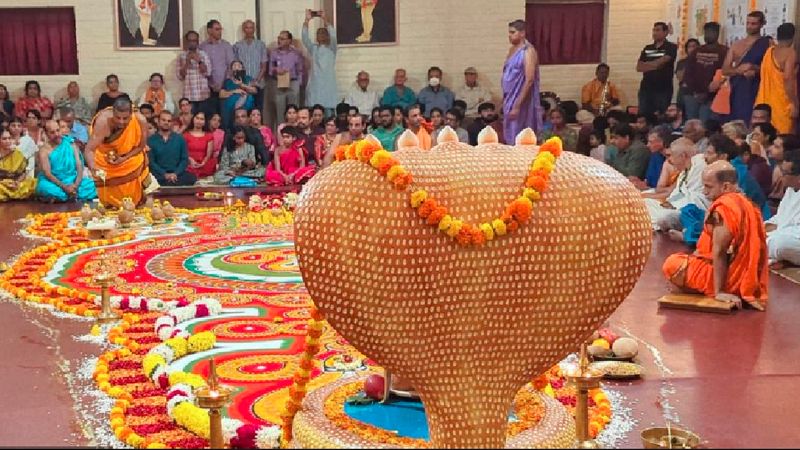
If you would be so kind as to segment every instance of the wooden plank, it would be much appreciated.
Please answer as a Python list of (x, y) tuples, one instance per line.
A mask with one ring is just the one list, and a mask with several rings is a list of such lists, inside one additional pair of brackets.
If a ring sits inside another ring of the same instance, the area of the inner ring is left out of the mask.
[(734, 307), (733, 303), (719, 301), (709, 297), (695, 294), (669, 294), (662, 297), (658, 300), (660, 307), (676, 309), (682, 309), (703, 312), (708, 312), (724, 314), (730, 314)]

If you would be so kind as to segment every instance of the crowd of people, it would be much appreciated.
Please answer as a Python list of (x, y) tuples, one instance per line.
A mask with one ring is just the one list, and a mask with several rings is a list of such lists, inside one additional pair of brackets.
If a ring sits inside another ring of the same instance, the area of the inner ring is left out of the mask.
[[(390, 152), (405, 129), (415, 133), (423, 150), (432, 148), (445, 125), (453, 129), (461, 141), (475, 145), (480, 131), (492, 126), (502, 142), (512, 143), (522, 129), (532, 127), (542, 141), (557, 135), (567, 150), (582, 153), (612, 166), (641, 190), (655, 229), (709, 252), (709, 213), (720, 210), (714, 192), (741, 191), (764, 220), (769, 220), (769, 261), (800, 264), (800, 141), (796, 134), (798, 99), (794, 25), (786, 23), (778, 27), (776, 39), (760, 35), (765, 22), (763, 13), (755, 10), (747, 18), (747, 36), (728, 48), (719, 43), (720, 25), (711, 21), (704, 26), (704, 45), (693, 38), (686, 43), (681, 61), (675, 44), (668, 41), (668, 26), (660, 21), (653, 26), (653, 42), (643, 48), (635, 69), (643, 74), (636, 108), (622, 109), (619, 89), (610, 81), (611, 67), (598, 64), (595, 78), (582, 87), (580, 104), (569, 100), (555, 105), (541, 99), (538, 55), (527, 38), (524, 20), (509, 23), (509, 50), (503, 70), (501, 107), (491, 103), (492, 93), (478, 83), (475, 67), (465, 68), (463, 85), (453, 90), (443, 85), (443, 69), (433, 66), (427, 71), (427, 85), (417, 93), (406, 85), (407, 73), (402, 67), (395, 71), (393, 84), (381, 91), (370, 88), (370, 73), (360, 71), (346, 96), (338, 98), (335, 71), (337, 47), (335, 30), (321, 13), (321, 23), (312, 42), (308, 25), (314, 16), (308, 10), (300, 38), (312, 61), (309, 75), (291, 31), (280, 31), (274, 51), (255, 37), (255, 22), (248, 20), (242, 24), (243, 39), (233, 45), (223, 39), (220, 21), (208, 21), (206, 41), (195, 30), (185, 33), (185, 49), (177, 58), (177, 77), (184, 82), (182, 96), (176, 103), (158, 72), (150, 75), (149, 86), (136, 102), (119, 89), (119, 78), (112, 74), (106, 78), (107, 89), (93, 109), (81, 95), (77, 82), (68, 83), (67, 96), (54, 103), (42, 94), (38, 81), (27, 82), (24, 97), (12, 103), (5, 86), (0, 85), (0, 119), (3, 123), (0, 144), (0, 200), (36, 197), (49, 201), (84, 200), (99, 196), (102, 202), (115, 206), (126, 196), (138, 203), (160, 186), (185, 186), (203, 182), (237, 186), (302, 184), (331, 162), (333, 149), (372, 135)], [(284, 120), (266, 124), (265, 117), (280, 113)], [(677, 75), (678, 95), (672, 90)], [(722, 213), (720, 223), (732, 219)]]

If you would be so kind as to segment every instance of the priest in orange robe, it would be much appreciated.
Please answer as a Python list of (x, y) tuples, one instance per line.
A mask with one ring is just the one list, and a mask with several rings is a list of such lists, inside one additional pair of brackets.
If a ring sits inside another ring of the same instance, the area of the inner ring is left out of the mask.
[(100, 111), (92, 121), (90, 132), (91, 136), (85, 150), (86, 162), (94, 177), (99, 199), (104, 205), (116, 207), (120, 206), (123, 198), (130, 197), (135, 204), (141, 204), (145, 197), (145, 190), (153, 181), (149, 171), (146, 153), (147, 131), (146, 119), (132, 108), (130, 101), (126, 99), (117, 99), (113, 106)]
[(703, 173), (704, 194), (713, 202), (707, 211), (704, 228), (693, 254), (680, 253), (669, 256), (663, 266), (664, 274), (671, 283), (687, 291), (703, 294), (721, 301), (733, 302), (739, 308), (743, 300), (750, 306), (761, 311), (765, 310), (767, 299), (768, 260), (765, 229), (760, 211), (738, 188), (735, 168), (728, 161), (717, 161), (708, 166)]

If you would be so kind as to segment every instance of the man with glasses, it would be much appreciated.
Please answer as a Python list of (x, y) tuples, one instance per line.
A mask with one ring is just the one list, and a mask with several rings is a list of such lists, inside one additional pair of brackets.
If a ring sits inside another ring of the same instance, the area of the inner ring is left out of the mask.
[(179, 55), (177, 61), (177, 75), (179, 80), (183, 81), (183, 97), (192, 103), (192, 112), (203, 111), (206, 115), (210, 117), (209, 112), (205, 106), (210, 95), (208, 80), (211, 67), (211, 62), (207, 53), (199, 48), (199, 34), (195, 31), (188, 31), (185, 35), (185, 46), (186, 50)]
[(269, 111), (268, 119), (272, 126), (283, 119), (283, 114), (288, 104), (299, 104), (299, 90), (301, 81), (303, 77), (304, 63), (303, 57), (297, 49), (292, 46), (293, 38), (291, 32), (284, 30), (278, 34), (278, 47), (270, 53), (268, 87), (270, 94), (274, 96), (275, 112)]
[(209, 73), (209, 86), (211, 91), (211, 95), (209, 101), (209, 109), (212, 114), (220, 112), (219, 101), (219, 95), (231, 64), (235, 59), (234, 51), (232, 45), (221, 37), (223, 28), (218, 20), (212, 19), (206, 23), (208, 39), (200, 44), (200, 49), (206, 52), (211, 62), (211, 67)]
[(380, 93), (376, 91), (369, 89), (370, 77), (369, 73), (363, 70), (358, 73), (355, 84), (352, 86), (344, 100), (348, 104), (357, 107), (359, 111), (367, 112), (380, 105)]

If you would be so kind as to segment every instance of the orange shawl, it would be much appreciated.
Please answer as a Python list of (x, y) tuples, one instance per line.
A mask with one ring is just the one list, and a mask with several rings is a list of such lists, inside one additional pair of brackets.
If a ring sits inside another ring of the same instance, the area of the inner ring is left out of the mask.
[(775, 47), (770, 47), (766, 52), (762, 62), (760, 74), (761, 79), (755, 104), (763, 103), (768, 104), (772, 107), (772, 123), (780, 134), (791, 133), (793, 126), (791, 115), (793, 107), (785, 89), (784, 74), (777, 65), (774, 58), (774, 53)]
[(704, 230), (697, 244), (697, 255), (708, 260), (713, 260), (712, 245), (712, 225), (708, 223), (708, 218), (717, 213), (733, 236), (730, 248), (730, 262), (724, 291), (738, 295), (744, 300), (750, 302), (758, 301), (765, 305), (767, 300), (768, 262), (765, 229), (760, 211), (742, 193), (726, 193), (713, 202), (708, 211)]
[(149, 175), (148, 164), (145, 152), (141, 152), (118, 165), (111, 165), (108, 158), (111, 152), (115, 152), (117, 156), (123, 156), (140, 145), (142, 137), (142, 130), (135, 113), (126, 127), (122, 132), (114, 133), (95, 149), (95, 163), (97, 168), (106, 172), (106, 180), (95, 179), (95, 183), (98, 190), (98, 196), (104, 205), (120, 206), (123, 198), (130, 197), (135, 204), (139, 204), (143, 198), (143, 185), (149, 181)]

